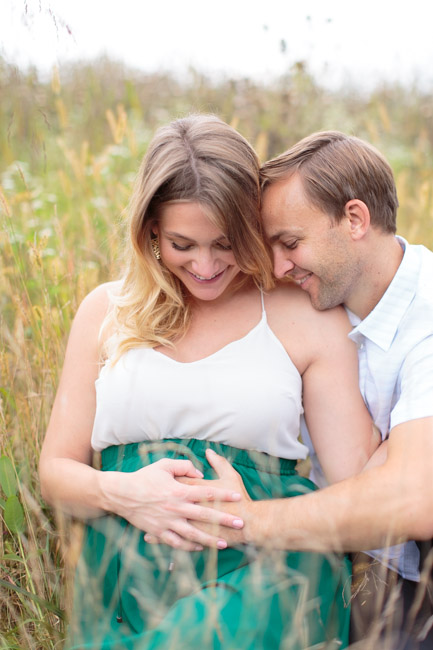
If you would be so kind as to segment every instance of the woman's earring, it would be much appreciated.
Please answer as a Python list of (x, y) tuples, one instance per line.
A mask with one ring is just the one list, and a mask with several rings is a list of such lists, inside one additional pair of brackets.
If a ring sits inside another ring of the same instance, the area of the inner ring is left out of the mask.
[(156, 237), (151, 240), (151, 244), (154, 255), (157, 260), (160, 260), (161, 258), (159, 243), (159, 241), (158, 237)]

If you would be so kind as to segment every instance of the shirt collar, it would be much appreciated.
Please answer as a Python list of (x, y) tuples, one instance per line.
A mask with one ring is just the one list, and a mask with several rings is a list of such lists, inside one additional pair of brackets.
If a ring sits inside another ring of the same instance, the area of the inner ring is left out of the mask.
[[(390, 347), (400, 323), (416, 292), (417, 278), (420, 265), (420, 260), (414, 248), (409, 246), (406, 240), (401, 237), (397, 236), (398, 241), (404, 250), (404, 254), (398, 270), (385, 293), (379, 302), (366, 318), (357, 324), (348, 336), (358, 344), (361, 338), (366, 337), (385, 351)], [(351, 322), (355, 324), (354, 319), (350, 318)]]

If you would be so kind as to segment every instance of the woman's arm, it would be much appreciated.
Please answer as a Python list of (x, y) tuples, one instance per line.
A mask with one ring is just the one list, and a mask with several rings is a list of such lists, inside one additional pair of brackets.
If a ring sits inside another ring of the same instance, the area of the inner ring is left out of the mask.
[(90, 440), (96, 405), (96, 397), (94, 384), (99, 372), (100, 362), (98, 337), (101, 324), (107, 311), (108, 301), (106, 286), (101, 286), (87, 296), (79, 308), (71, 329), (62, 373), (42, 450), (39, 467), (42, 495), (48, 503), (59, 505), (64, 510), (78, 516), (96, 516), (103, 513), (99, 480), (99, 473), (91, 468), (92, 456)]
[(361, 472), (380, 443), (380, 434), (374, 427), (360, 392), (358, 382), (358, 361), (356, 345), (346, 336), (351, 328), (343, 309), (339, 308), (323, 312), (312, 311), (312, 327), (309, 332), (312, 355), (307, 367), (303, 374), (303, 398), (306, 421), (313, 444), (328, 482), (335, 482), (349, 477)]
[(231, 491), (212, 487), (182, 485), (175, 480), (175, 476), (201, 476), (190, 461), (165, 459), (132, 473), (104, 472), (92, 468), (91, 435), (96, 406), (95, 381), (99, 373), (100, 361), (99, 332), (108, 307), (107, 285), (102, 285), (93, 291), (82, 303), (74, 320), (67, 347), (63, 371), (42, 450), (39, 468), (42, 494), (46, 501), (75, 516), (82, 517), (95, 517), (111, 512), (120, 515), (142, 530), (157, 533), (170, 529), (195, 542), (207, 544), (206, 538), (216, 547), (219, 539), (196, 530), (188, 523), (188, 519), (196, 519), (233, 526), (236, 516), (219, 514), (215, 511), (193, 503), (207, 500), (234, 501), (239, 497)]

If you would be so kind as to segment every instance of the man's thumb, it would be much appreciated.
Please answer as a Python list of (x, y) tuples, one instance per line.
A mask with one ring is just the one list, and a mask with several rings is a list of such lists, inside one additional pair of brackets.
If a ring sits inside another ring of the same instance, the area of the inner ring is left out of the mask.
[(231, 465), (228, 460), (223, 457), (219, 455), (211, 449), (206, 449), (206, 456), (209, 463), (215, 471), (220, 479), (227, 477), (232, 477), (236, 472)]

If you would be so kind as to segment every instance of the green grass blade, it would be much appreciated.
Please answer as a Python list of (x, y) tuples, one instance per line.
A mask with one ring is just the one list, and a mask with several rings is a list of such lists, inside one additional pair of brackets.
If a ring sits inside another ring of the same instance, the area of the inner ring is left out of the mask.
[(56, 606), (34, 594), (19, 586), (2, 579), (0, 579), (0, 588), (6, 589), (12, 591), (25, 597), (31, 600), (37, 604), (41, 607), (53, 613), (61, 619), (64, 620), (65, 618), (65, 613)]
[(0, 459), (0, 484), (5, 495), (9, 497), (16, 495), (18, 489), (16, 476), (13, 465), (11, 461), (8, 457), (4, 455)]

